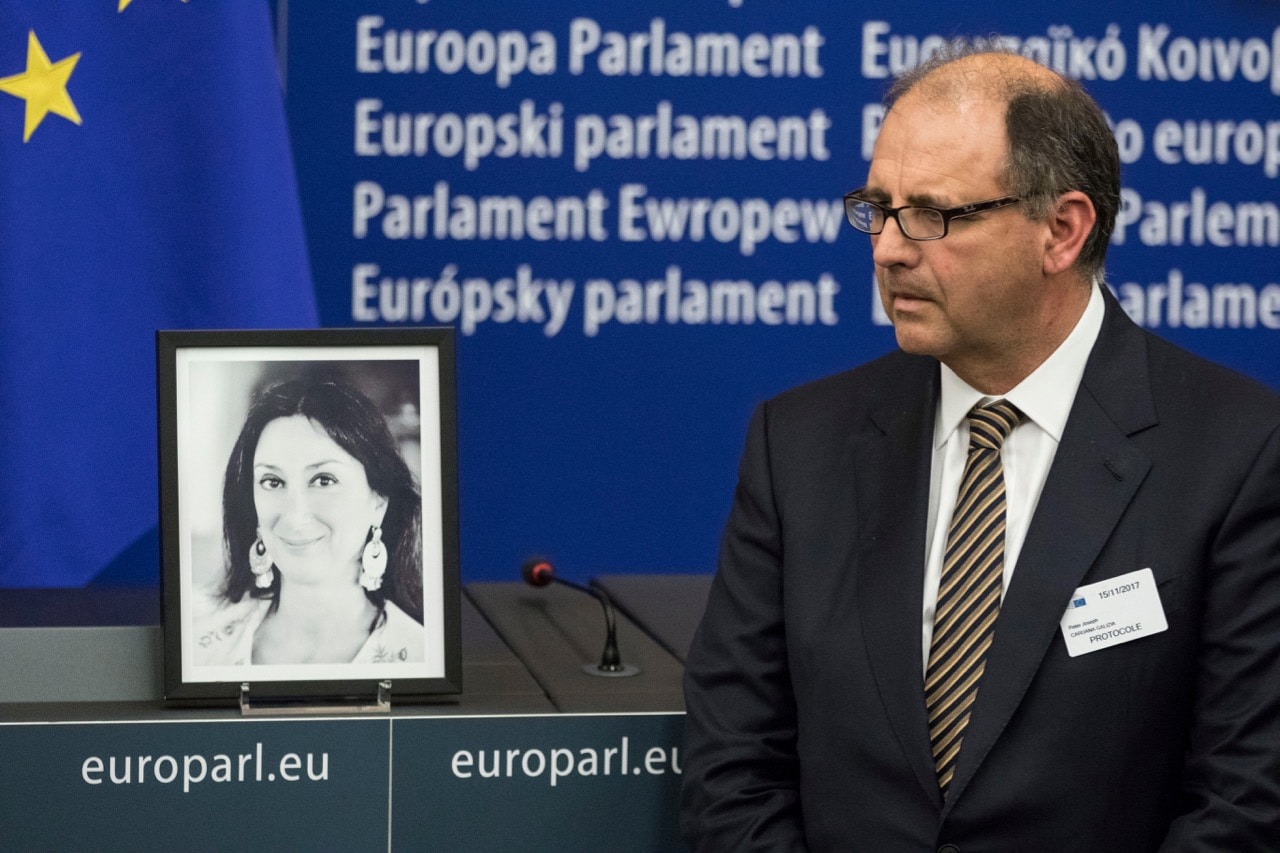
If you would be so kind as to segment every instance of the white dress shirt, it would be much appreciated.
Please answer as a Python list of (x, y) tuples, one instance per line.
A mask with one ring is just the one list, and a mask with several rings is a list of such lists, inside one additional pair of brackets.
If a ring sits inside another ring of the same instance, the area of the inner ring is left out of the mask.
[(969, 436), (968, 414), (973, 407), (1005, 398), (1026, 415), (1004, 443), (1001, 454), (1006, 490), (1006, 523), (1002, 597), (1009, 587), (1026, 533), (1057, 449), (1089, 355), (1101, 329), (1105, 304), (1098, 285), (1094, 285), (1089, 303), (1072, 332), (1039, 367), (1002, 398), (985, 395), (968, 385), (946, 366), (941, 364), (941, 395), (936, 414), (927, 528), (922, 629), (922, 656), (927, 669), (938, 590), (948, 532), (968, 452)]

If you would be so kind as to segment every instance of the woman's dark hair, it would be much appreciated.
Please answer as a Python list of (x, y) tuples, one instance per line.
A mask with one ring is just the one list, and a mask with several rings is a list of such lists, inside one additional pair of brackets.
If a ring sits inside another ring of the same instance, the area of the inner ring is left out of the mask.
[(403, 459), (383, 415), (367, 397), (349, 385), (328, 380), (292, 379), (268, 386), (254, 399), (226, 467), (223, 494), (223, 531), (227, 573), (222, 593), (226, 600), (237, 603), (247, 593), (256, 598), (272, 598), (274, 609), (279, 591), (278, 573), (268, 589), (258, 589), (247, 558), (257, 535), (257, 514), (253, 497), (254, 479), (253, 466), (257, 444), (268, 422), (301, 414), (324, 430), (331, 439), (363, 465), (370, 488), (388, 501), (381, 529), (389, 560), (380, 590), (365, 592), (381, 614), (388, 599), (420, 623), (423, 619), (421, 551), (421, 497), (412, 474)]

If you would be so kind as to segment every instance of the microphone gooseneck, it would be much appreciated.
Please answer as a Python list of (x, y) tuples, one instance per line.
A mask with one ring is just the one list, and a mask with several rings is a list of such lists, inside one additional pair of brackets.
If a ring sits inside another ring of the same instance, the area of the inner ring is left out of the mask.
[(533, 558), (522, 563), (521, 574), (525, 582), (534, 587), (542, 588), (555, 582), (596, 598), (602, 606), (606, 625), (606, 637), (599, 665), (588, 664), (584, 668), (589, 674), (614, 677), (637, 675), (640, 668), (622, 662), (617, 640), (616, 613), (611, 600), (606, 591), (597, 586), (585, 586), (557, 576), (550, 561), (542, 558)]

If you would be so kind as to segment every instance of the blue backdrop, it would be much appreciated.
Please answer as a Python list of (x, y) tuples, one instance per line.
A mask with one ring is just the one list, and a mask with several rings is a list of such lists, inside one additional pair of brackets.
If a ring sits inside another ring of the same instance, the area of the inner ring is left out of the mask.
[[(1059, 3), (885, 4), (878, 7), (797, 0), (641, 4), (355, 0), (322, 15), (294, 3), (287, 14), (287, 105), (322, 322), (334, 325), (439, 322), (458, 325), (463, 562), (467, 577), (508, 577), (527, 552), (548, 551), (569, 571), (711, 570), (748, 413), (759, 400), (793, 384), (862, 362), (893, 346), (891, 331), (876, 318), (868, 240), (843, 224), (839, 197), (862, 184), (886, 82), (950, 35), (995, 33), (1048, 64), (1082, 79), (1109, 112), (1125, 149), (1126, 211), (1111, 254), (1110, 281), (1137, 319), (1185, 345), (1280, 386), (1280, 291), (1272, 258), (1280, 241), (1276, 177), (1280, 159), (1280, 8), (1235, 2), (1087, 4), (1068, 12)], [(504, 282), (522, 277), (553, 284), (567, 306), (561, 324), (544, 289), (526, 313), (499, 311)]]
[[(886, 82), (953, 34), (989, 34), (1083, 81), (1108, 112), (1121, 143), (1126, 204), (1108, 263), (1109, 281), (1135, 319), (1178, 343), (1280, 387), (1280, 287), (1273, 258), (1280, 243), (1280, 6), (1236, 0), (1086, 4), (982, 2), (946, 7), (915, 0), (872, 6), (793, 0), (613, 3), (344, 0), (323, 5), (278, 2), (273, 9), (284, 96), (281, 108), (266, 10), (153, 0), (100, 0), (89, 24), (69, 12), (0, 12), (0, 86), (27, 67), (27, 30), (36, 31), (52, 62), (84, 51), (65, 88), (85, 120), (48, 115), (24, 144), (23, 98), (0, 96), (3, 295), (4, 457), (17, 467), (0, 496), (0, 584), (77, 585), (94, 577), (154, 579), (155, 467), (151, 328), (301, 325), (347, 326), (448, 325), (457, 327), (463, 579), (510, 579), (526, 554), (549, 553), (568, 576), (625, 571), (710, 571), (750, 408), (782, 388), (862, 362), (893, 346), (892, 332), (876, 313), (868, 240), (843, 224), (839, 196), (863, 183)], [(67, 145), (86, 146), (120, 114), (131, 122), (127, 144), (72, 171), (8, 167)], [(139, 101), (143, 87), (101, 77), (111, 45), (144, 67), (163, 104)], [(90, 221), (26, 230), (37, 203)], [(57, 232), (61, 251), (30, 252)], [(126, 218), (135, 194), (149, 218)]]

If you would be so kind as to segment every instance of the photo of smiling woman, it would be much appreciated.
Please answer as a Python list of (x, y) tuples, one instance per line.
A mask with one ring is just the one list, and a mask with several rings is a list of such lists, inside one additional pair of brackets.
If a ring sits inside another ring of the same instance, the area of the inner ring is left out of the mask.
[(341, 378), (313, 368), (304, 375), (270, 383), (255, 395), (227, 461), (222, 488), (222, 583), (205, 592), (194, 616), (194, 663), (209, 666), (402, 663), (422, 661), (424, 653), (420, 490), (385, 416), (365, 394)]

